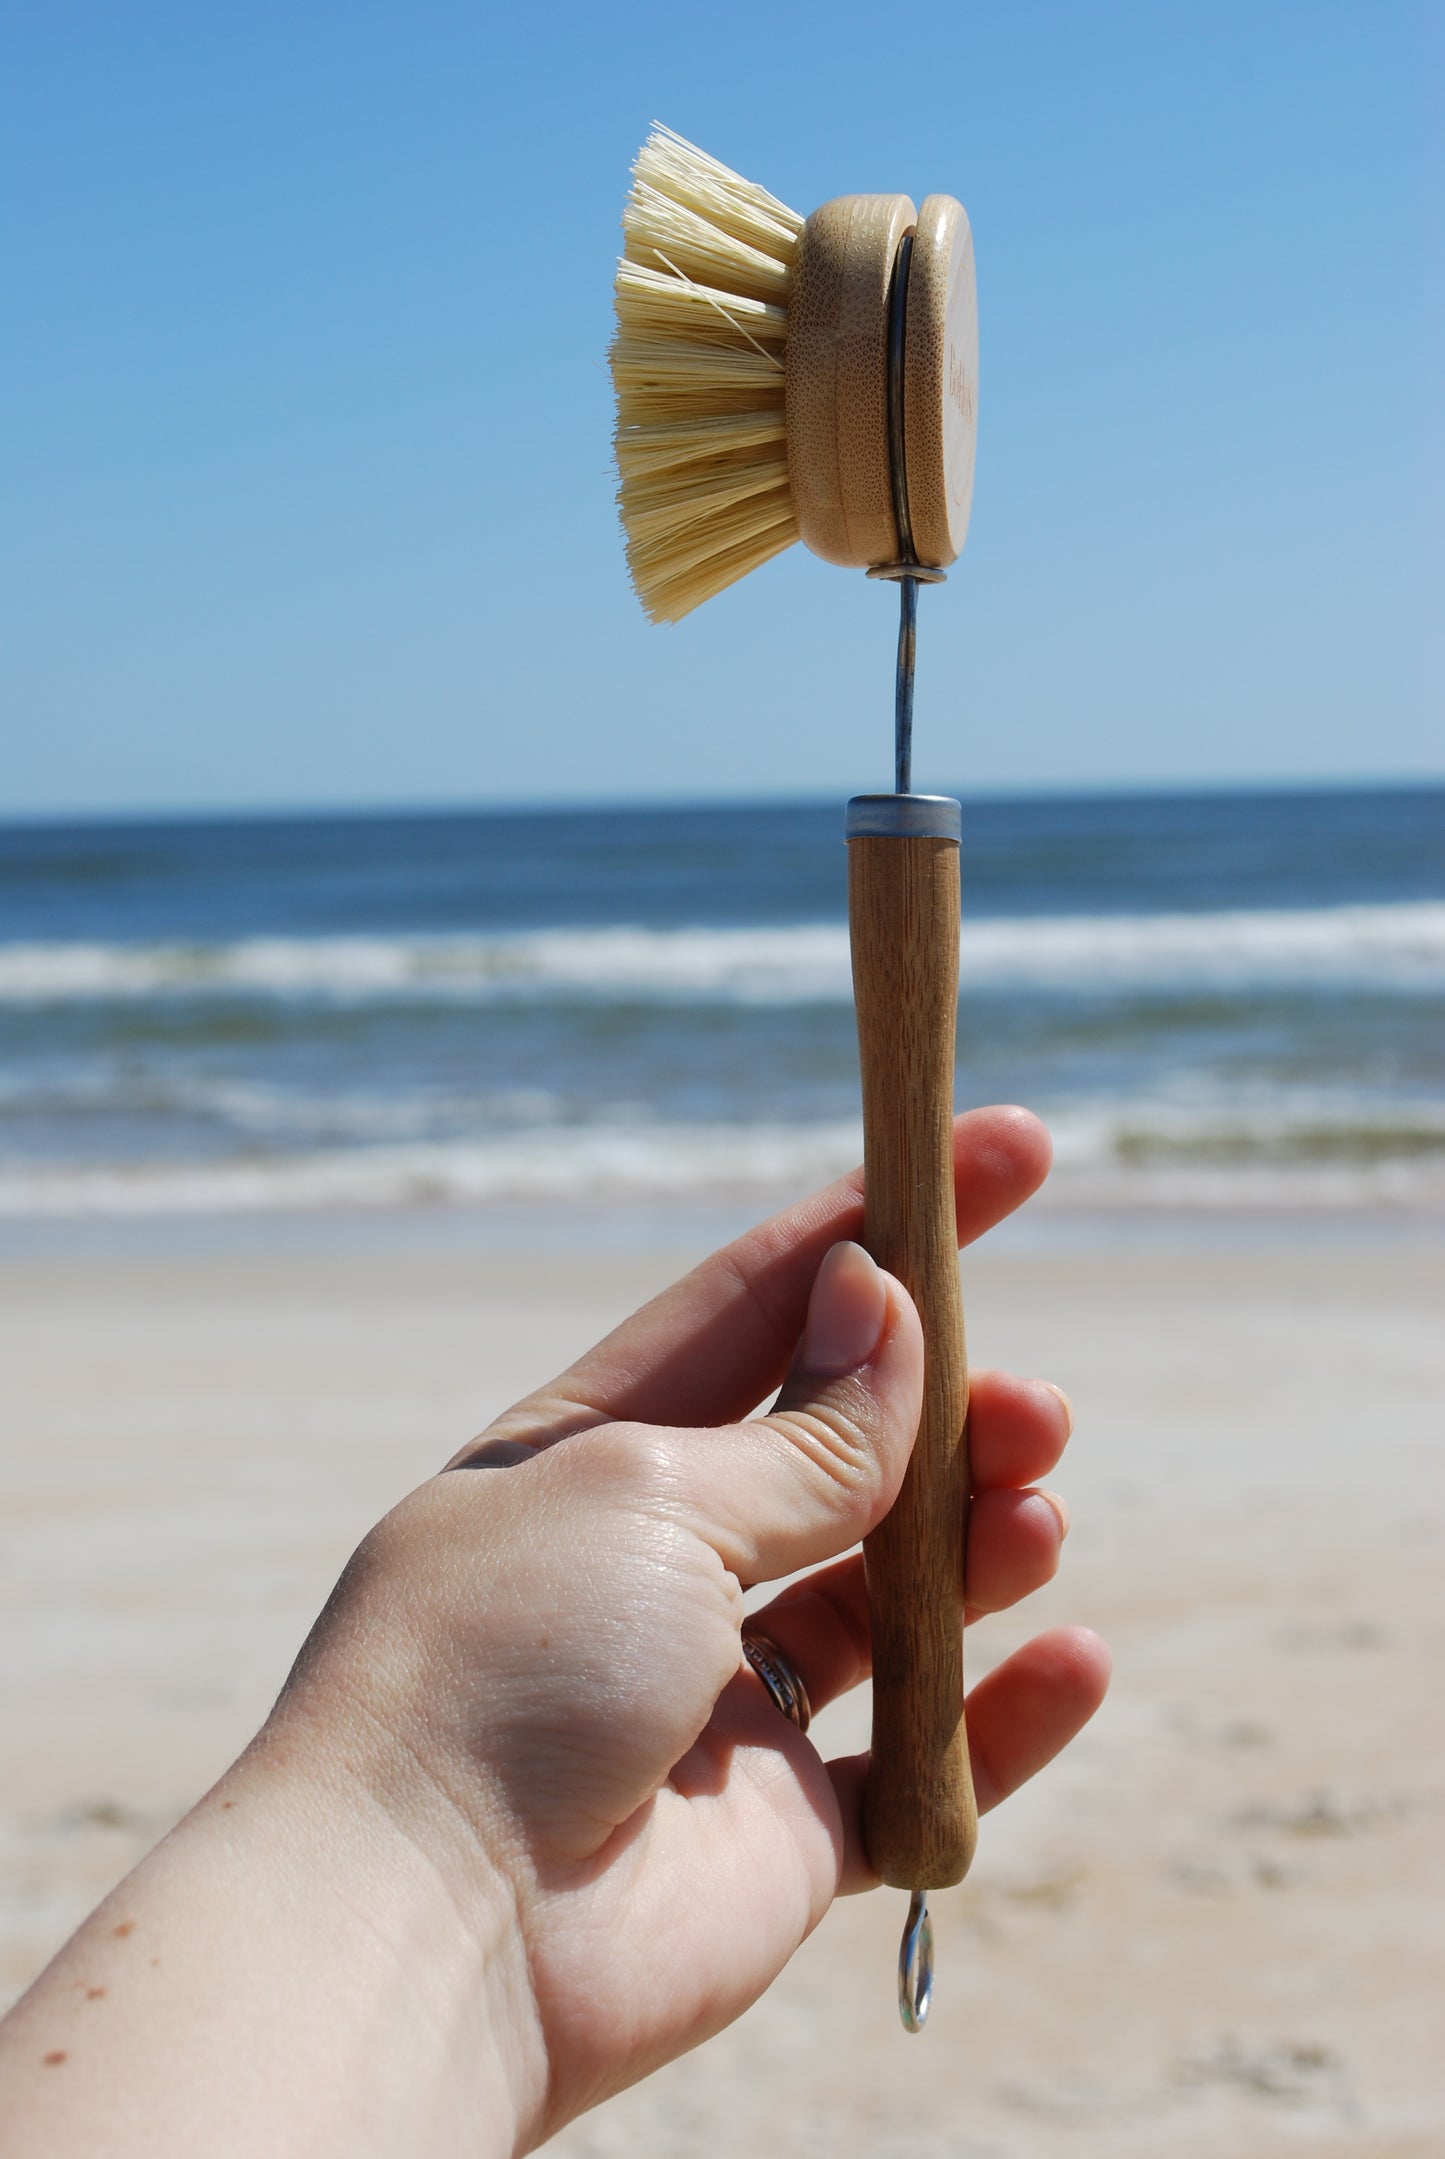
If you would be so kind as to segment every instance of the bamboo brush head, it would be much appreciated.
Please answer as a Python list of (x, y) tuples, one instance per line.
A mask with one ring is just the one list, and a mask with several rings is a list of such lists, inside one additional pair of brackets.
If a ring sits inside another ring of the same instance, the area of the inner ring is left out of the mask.
[(674, 620), (799, 539), (825, 559), (851, 567), (878, 568), (903, 558), (889, 445), (889, 310), (904, 239), (910, 237), (901, 374), (903, 471), (899, 477), (917, 563), (945, 568), (963, 548), (971, 500), (976, 419), (977, 335), (972, 239), (964, 209), (949, 196), (930, 196), (917, 214), (906, 196), (852, 196), (828, 202), (806, 219), (668, 130), (657, 128), (639, 153), (623, 221), (625, 244), (616, 279), (617, 325), (610, 356), (616, 396), (619, 500), (634, 588), (653, 620)]

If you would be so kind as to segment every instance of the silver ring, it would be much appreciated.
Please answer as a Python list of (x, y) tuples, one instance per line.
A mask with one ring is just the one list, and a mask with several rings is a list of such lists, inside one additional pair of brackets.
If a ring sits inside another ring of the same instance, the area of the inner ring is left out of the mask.
[(743, 1633), (741, 1640), (742, 1654), (750, 1667), (762, 1682), (775, 1708), (801, 1732), (807, 1732), (811, 1717), (811, 1708), (806, 1688), (796, 1669), (771, 1639), (757, 1633)]

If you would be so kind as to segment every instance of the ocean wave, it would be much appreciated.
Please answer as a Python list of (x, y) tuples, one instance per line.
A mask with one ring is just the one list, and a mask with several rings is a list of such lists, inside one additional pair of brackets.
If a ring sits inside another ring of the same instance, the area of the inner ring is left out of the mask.
[(574, 1121), (596, 1107), (540, 1087), (462, 1089), (440, 1085), (379, 1088), (310, 1089), (251, 1080), (220, 1079), (182, 1067), (142, 1070), (123, 1061), (94, 1062), (87, 1068), (0, 1071), (0, 1134), (7, 1120), (42, 1119), (51, 1123), (86, 1122), (98, 1130), (102, 1120), (200, 1121), (252, 1139), (284, 1144), (428, 1139), (452, 1133)]
[[(839, 924), (746, 928), (576, 928), (488, 935), (251, 938), (221, 943), (13, 943), (0, 946), (0, 1001), (15, 1007), (103, 1001), (223, 997), (359, 1003), (425, 999), (483, 1004), (507, 1000), (769, 1003), (844, 1002), (851, 994), (847, 931)], [(1359, 988), (1409, 994), (1445, 991), (1445, 900), (1299, 910), (965, 919), (959, 971), (965, 988), (1114, 993)]]
[(1054, 1142), (1054, 1176), (1090, 1175), (1100, 1170), (1125, 1172), (1313, 1172), (1338, 1166), (1347, 1172), (1408, 1171), (1413, 1164), (1427, 1174), (1445, 1171), (1445, 1102), (1423, 1098), (1386, 1102), (1357, 1090), (1285, 1086), (1262, 1090), (1217, 1087), (1186, 1089), (1145, 1100), (1069, 1105), (1048, 1118)]
[(14, 1164), (0, 1168), (0, 1216), (180, 1214), (301, 1209), (375, 1208), (535, 1199), (667, 1199), (711, 1191), (809, 1186), (842, 1173), (861, 1151), (861, 1128), (851, 1123), (814, 1126), (613, 1126), (545, 1128), (482, 1140), (331, 1150), (247, 1160), (122, 1165)]
[[(272, 1151), (242, 1157), (97, 1163), (14, 1158), (0, 1164), (0, 1217), (158, 1215), (486, 1204), (505, 1201), (627, 1201), (649, 1203), (745, 1192), (772, 1197), (826, 1182), (859, 1160), (862, 1129), (852, 1120), (810, 1124), (616, 1122), (539, 1126), (461, 1139)], [(1387, 1112), (1367, 1103), (1302, 1099), (1291, 1103), (1185, 1108), (1169, 1101), (1064, 1107), (1051, 1116), (1056, 1166), (1049, 1190), (1063, 1204), (1269, 1205), (1382, 1204), (1404, 1207), (1445, 1204), (1445, 1103), (1406, 1104)]]

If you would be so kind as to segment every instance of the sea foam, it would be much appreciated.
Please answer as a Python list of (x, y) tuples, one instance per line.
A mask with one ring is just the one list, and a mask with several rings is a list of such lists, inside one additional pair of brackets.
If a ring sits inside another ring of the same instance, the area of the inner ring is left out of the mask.
[[(356, 1003), (419, 1000), (480, 1004), (509, 1000), (765, 1003), (837, 1003), (851, 996), (847, 931), (839, 924), (745, 928), (567, 928), (498, 935), (247, 938), (226, 943), (13, 943), (0, 946), (0, 1000), (13, 1006), (145, 999), (250, 998)], [(959, 971), (965, 988), (1079, 993), (1233, 991), (1315, 986), (1429, 995), (1445, 991), (1445, 902), (1423, 901), (1313, 909), (1126, 915), (965, 918)]]

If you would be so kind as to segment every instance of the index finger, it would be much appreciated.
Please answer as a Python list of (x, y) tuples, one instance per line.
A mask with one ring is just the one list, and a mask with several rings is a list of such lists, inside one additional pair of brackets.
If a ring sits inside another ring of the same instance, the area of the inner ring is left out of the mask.
[[(863, 1171), (859, 1169), (742, 1235), (634, 1314), (556, 1380), (510, 1409), (489, 1429), (492, 1437), (543, 1444), (595, 1423), (617, 1420), (676, 1425), (716, 1425), (741, 1420), (783, 1381), (802, 1330), (813, 1280), (826, 1252), (838, 1241), (862, 1235)], [(994, 1107), (966, 1112), (954, 1121), (954, 1174), (959, 1244), (968, 1244), (1016, 1209), (1043, 1183), (1051, 1158), (1050, 1138), (1040, 1120), (1022, 1107)]]

